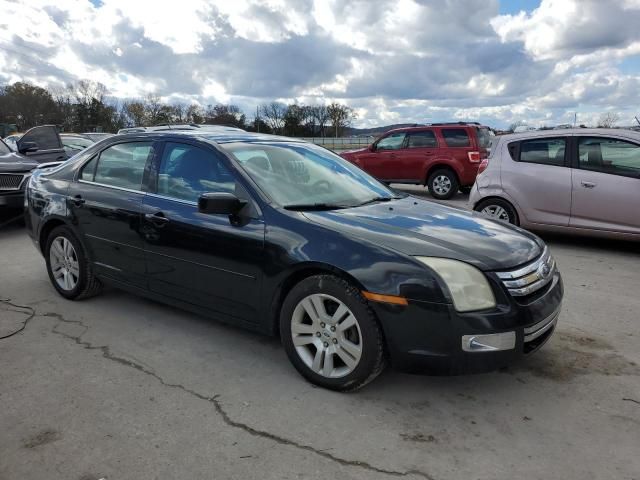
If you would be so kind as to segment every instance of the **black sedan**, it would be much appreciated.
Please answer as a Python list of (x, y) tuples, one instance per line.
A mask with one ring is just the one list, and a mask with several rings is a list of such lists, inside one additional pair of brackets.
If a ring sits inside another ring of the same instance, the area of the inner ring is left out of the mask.
[(537, 349), (549, 338), (556, 324), (563, 293), (560, 275), (542, 240), (516, 227), (395, 192), (325, 148), (292, 139), (242, 132), (185, 132), (122, 134), (90, 147), (56, 168), (34, 172), (27, 189), (27, 228), (38, 249), (42, 252), (53, 287), (68, 300), (86, 298), (99, 292), (103, 284), (109, 284), (205, 315), (280, 337), (293, 366), (311, 382), (336, 390), (355, 390), (375, 378), (388, 361), (397, 369), (449, 374), (493, 370)]

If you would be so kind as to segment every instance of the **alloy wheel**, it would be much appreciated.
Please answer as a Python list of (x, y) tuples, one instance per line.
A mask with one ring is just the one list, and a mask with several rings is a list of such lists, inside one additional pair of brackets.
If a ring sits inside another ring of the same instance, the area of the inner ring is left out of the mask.
[(346, 376), (353, 372), (360, 362), (363, 349), (362, 337), (359, 324), (356, 318), (347, 306), (337, 298), (324, 294), (311, 294), (301, 300), (294, 309), (291, 321), (291, 333), (294, 346), (299, 357), (312, 371), (327, 378), (337, 378)]
[(433, 183), (433, 188), (435, 192), (439, 195), (444, 195), (448, 194), (452, 187), (451, 179), (445, 175), (439, 175), (434, 178)]
[(498, 205), (489, 205), (481, 210), (481, 213), (489, 217), (508, 222), (510, 222), (510, 218), (509, 214), (502, 206)]
[(72, 243), (66, 238), (62, 236), (57, 236), (51, 244), (49, 252), (51, 269), (55, 281), (60, 288), (66, 291), (71, 291), (76, 287), (79, 281), (80, 272), (79, 267), (78, 257)]

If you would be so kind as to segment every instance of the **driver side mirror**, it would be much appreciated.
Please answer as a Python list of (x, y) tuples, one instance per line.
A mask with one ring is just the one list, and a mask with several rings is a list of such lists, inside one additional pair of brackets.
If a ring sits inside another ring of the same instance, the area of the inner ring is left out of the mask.
[(35, 142), (19, 142), (18, 145), (18, 152), (22, 154), (32, 153), (38, 151), (39, 149), (38, 144)]
[(203, 193), (198, 199), (198, 211), (202, 213), (211, 214), (237, 215), (247, 203), (247, 200), (242, 200), (230, 193)]

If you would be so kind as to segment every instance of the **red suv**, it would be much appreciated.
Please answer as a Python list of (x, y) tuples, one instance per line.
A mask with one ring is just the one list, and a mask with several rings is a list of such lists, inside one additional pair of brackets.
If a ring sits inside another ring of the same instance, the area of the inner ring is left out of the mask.
[(476, 123), (438, 123), (429, 125), (395, 129), (385, 133), (367, 148), (353, 151), (343, 152), (340, 155), (385, 183), (397, 183), (422, 184), (427, 186), (432, 196), (438, 199), (449, 199), (459, 190), (467, 194), (474, 183), (481, 160), (487, 157), (487, 151), (493, 134), (489, 128)]

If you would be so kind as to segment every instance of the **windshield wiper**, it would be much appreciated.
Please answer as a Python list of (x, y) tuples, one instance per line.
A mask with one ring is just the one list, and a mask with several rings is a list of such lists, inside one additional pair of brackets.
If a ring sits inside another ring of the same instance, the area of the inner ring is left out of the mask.
[(364, 202), (357, 205), (358, 206), (363, 206), (369, 204), (380, 202), (387, 202), (392, 200), (402, 198), (400, 197), (375, 197), (373, 198), (368, 200)]
[(288, 210), (301, 211), (317, 211), (328, 210), (343, 209), (347, 206), (338, 204), (324, 203), (312, 203), (310, 204), (295, 204), (285, 205), (284, 208)]

